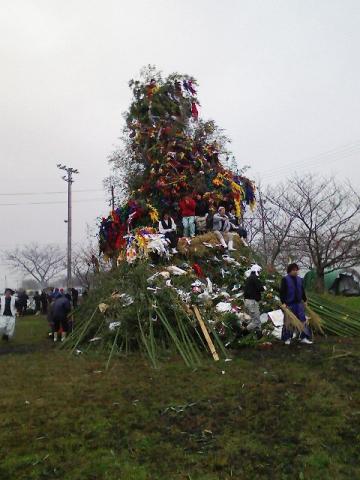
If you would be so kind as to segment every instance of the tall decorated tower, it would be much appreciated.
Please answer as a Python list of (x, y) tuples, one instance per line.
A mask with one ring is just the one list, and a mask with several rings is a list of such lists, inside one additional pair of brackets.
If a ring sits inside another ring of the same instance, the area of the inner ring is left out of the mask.
[(133, 95), (132, 102), (128, 111), (125, 115), (126, 125), (124, 132), (125, 146), (118, 158), (117, 166), (125, 195), (122, 204), (111, 213), (108, 218), (103, 218), (100, 230), (100, 249), (106, 256), (115, 256), (125, 245), (124, 237), (132, 228), (148, 226), (155, 226), (162, 212), (168, 210), (176, 217), (178, 210), (178, 203), (185, 195), (201, 193), (215, 209), (218, 205), (233, 206), (237, 216), (241, 217), (247, 203), (252, 208), (255, 203), (255, 186), (249, 179), (227, 167), (229, 153), (226, 148), (228, 141), (213, 121), (202, 121), (199, 116), (200, 104), (197, 95), (197, 84), (195, 79), (186, 75), (172, 74), (165, 79), (157, 72), (150, 68), (142, 76), (141, 80), (133, 80), (129, 82)]

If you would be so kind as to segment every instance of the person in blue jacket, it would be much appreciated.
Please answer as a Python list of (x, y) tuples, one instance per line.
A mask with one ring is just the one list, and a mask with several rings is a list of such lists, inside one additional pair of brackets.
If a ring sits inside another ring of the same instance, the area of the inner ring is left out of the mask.
[[(303, 280), (299, 275), (299, 266), (295, 263), (290, 263), (287, 268), (287, 275), (282, 280), (280, 290), (280, 297), (281, 303), (292, 311), (304, 325), (304, 328), (299, 337), (301, 343), (308, 344), (312, 344), (312, 332), (306, 320), (305, 307), (307, 300), (306, 294), (304, 288)], [(282, 340), (288, 345), (290, 344), (293, 336), (293, 331), (284, 324), (282, 331)]]
[(62, 330), (61, 335), (61, 339), (62, 343), (65, 339), (69, 329), (68, 316), (71, 310), (71, 304), (69, 299), (64, 295), (59, 295), (53, 302), (51, 315), (53, 324), (54, 332), (54, 342), (58, 341), (58, 333), (61, 327)]

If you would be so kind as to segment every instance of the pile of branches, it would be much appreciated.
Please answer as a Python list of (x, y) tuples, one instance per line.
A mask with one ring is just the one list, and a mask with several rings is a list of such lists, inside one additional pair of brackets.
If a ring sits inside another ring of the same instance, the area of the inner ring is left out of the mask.
[(312, 293), (308, 299), (308, 303), (313, 310), (321, 317), (324, 331), (330, 334), (344, 337), (349, 336), (360, 336), (360, 317), (359, 313), (323, 297)]
[[(97, 285), (75, 317), (75, 329), (64, 345), (74, 352), (100, 351), (108, 353), (108, 364), (114, 355), (142, 351), (147, 355), (153, 366), (157, 366), (160, 359), (171, 352), (175, 352), (181, 356), (187, 366), (198, 366), (205, 352), (215, 357), (228, 357), (227, 348), (237, 348), (245, 344), (263, 342), (268, 339), (265, 327), (265, 336), (260, 340), (254, 335), (247, 332), (246, 325), (251, 318), (244, 312), (243, 287), (247, 272), (255, 261), (249, 249), (241, 246), (240, 238), (236, 243), (237, 251), (230, 257), (218, 246), (216, 237), (211, 233), (196, 238), (181, 247), (183, 253), (168, 259), (160, 258), (157, 264), (139, 260), (130, 266), (127, 262), (121, 262), (116, 270), (99, 276)], [(278, 304), (275, 288), (278, 280), (262, 272), (262, 280), (268, 286), (260, 308), (264, 312), (275, 309)]]

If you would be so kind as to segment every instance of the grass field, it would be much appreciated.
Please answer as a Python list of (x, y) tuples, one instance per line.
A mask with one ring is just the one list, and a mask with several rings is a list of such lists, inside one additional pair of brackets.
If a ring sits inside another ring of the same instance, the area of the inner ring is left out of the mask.
[(232, 362), (216, 364), (206, 359), (203, 367), (195, 371), (188, 370), (181, 361), (170, 359), (157, 370), (151, 369), (145, 360), (137, 356), (115, 360), (108, 371), (104, 371), (105, 359), (99, 356), (70, 356), (46, 339), (46, 321), (39, 317), (29, 317), (18, 322), (16, 340), (8, 345), (0, 344), (0, 480), (31, 480), (59, 479), (68, 480), (171, 480), (284, 479), (360, 479), (360, 339), (320, 339), (311, 347), (274, 345), (273, 349), (264, 351), (248, 347), (237, 353)]
[(360, 297), (358, 296), (351, 297), (339, 296), (329, 295), (329, 294), (325, 296), (325, 297), (332, 302), (345, 306), (354, 310), (360, 313)]

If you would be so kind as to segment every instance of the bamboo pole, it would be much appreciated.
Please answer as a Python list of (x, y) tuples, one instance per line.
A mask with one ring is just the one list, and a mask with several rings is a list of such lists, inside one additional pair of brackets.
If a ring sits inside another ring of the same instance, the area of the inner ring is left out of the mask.
[(217, 352), (204, 322), (199, 311), (198, 307), (194, 305), (193, 310), (200, 326), (206, 341), (209, 347), (211, 353), (214, 359), (214, 361), (219, 361), (219, 356)]

